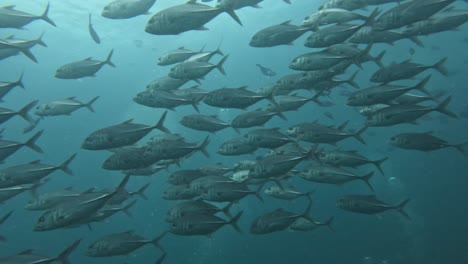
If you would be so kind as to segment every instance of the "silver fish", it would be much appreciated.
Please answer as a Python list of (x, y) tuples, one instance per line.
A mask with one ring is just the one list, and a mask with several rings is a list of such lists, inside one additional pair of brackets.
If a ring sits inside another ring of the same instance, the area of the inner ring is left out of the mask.
[(0, 140), (0, 163), (3, 163), (6, 158), (13, 154), (21, 148), (25, 146), (38, 153), (43, 153), (42, 149), (37, 145), (36, 146), (36, 142), (39, 138), (42, 135), (43, 131), (39, 131), (29, 139), (26, 142), (22, 143), (12, 141), (4, 140)]
[(13, 28), (20, 29), (24, 26), (36, 20), (43, 20), (52, 25), (56, 26), (54, 22), (48, 17), (49, 3), (48, 3), (45, 10), (42, 14), (38, 16), (34, 15), (21, 11), (15, 9), (15, 5), (6, 6), (0, 7), (0, 28)]
[(95, 30), (94, 30), (91, 20), (91, 14), (89, 14), (89, 17), (88, 30), (90, 34), (90, 35), (94, 41), (98, 44), (100, 44), (101, 41), (99, 36)]
[(94, 112), (92, 105), (99, 97), (99, 96), (92, 98), (88, 103), (85, 104), (81, 102), (76, 100), (75, 97), (70, 97), (62, 100), (58, 100), (54, 101), (41, 105), (36, 108), (35, 114), (42, 117), (46, 116), (50, 116), (69, 115), (75, 111), (83, 107), (87, 108), (90, 112)]
[(410, 221), (410, 217), (404, 210), (405, 206), (410, 202), (410, 199), (407, 199), (395, 206), (389, 205), (381, 201), (374, 195), (348, 195), (339, 199), (336, 203), (337, 207), (349, 211), (364, 214), (376, 214), (381, 213), (388, 210), (396, 210), (406, 218)]
[(111, 19), (126, 19), (134, 17), (141, 15), (146, 14), (156, 1), (157, 0), (115, 0), (104, 7), (101, 14), (104, 17)]
[(105, 61), (92, 60), (92, 56), (81, 61), (78, 61), (66, 64), (58, 68), (55, 74), (55, 77), (61, 79), (77, 79), (85, 77), (94, 77), (97, 72), (106, 64), (110, 65), (112, 68), (116, 66), (111, 62), (111, 58), (113, 54), (113, 50), (111, 50)]

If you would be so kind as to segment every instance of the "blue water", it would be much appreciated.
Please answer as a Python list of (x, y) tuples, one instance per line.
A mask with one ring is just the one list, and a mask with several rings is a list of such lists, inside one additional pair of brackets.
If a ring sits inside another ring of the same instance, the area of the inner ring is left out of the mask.
[[(143, 32), (150, 15), (141, 16), (127, 20), (110, 20), (100, 16), (101, 9), (110, 1), (80, 0), (51, 0), (50, 18), (57, 24), (56, 29), (42, 21), (36, 21), (26, 26), (27, 30), (0, 29), (0, 38), (13, 34), (18, 38), (33, 39), (43, 32), (48, 48), (38, 46), (31, 49), (39, 61), (37, 65), (22, 55), (0, 61), (0, 81), (13, 81), (24, 71), (25, 90), (15, 88), (0, 106), (16, 109), (37, 98), (42, 103), (73, 96), (84, 103), (97, 95), (101, 97), (94, 106), (96, 114), (81, 108), (70, 116), (48, 117), (41, 121), (35, 131), (45, 130), (38, 143), (46, 153), (40, 155), (24, 148), (11, 156), (1, 168), (8, 167), (38, 159), (47, 164), (58, 165), (74, 153), (79, 154), (71, 166), (75, 177), (57, 171), (48, 177), (52, 180), (41, 188), (40, 193), (71, 187), (78, 189), (115, 187), (122, 178), (121, 174), (100, 169), (109, 152), (92, 152), (80, 149), (82, 140), (93, 131), (132, 118), (139, 123), (154, 124), (164, 111), (145, 107), (132, 102), (132, 98), (151, 81), (167, 74), (170, 67), (157, 66), (157, 58), (167, 51), (183, 46), (196, 51), (206, 44), (206, 50), (214, 50), (220, 42), (222, 51), (230, 56), (225, 65), (227, 77), (214, 70), (203, 80), (201, 88), (208, 90), (248, 85), (251, 90), (276, 81), (280, 77), (294, 72), (287, 68), (291, 59), (311, 50), (302, 46), (307, 34), (295, 41), (295, 45), (260, 49), (247, 46), (251, 36), (263, 28), (292, 19), (292, 24), (299, 24), (305, 16), (316, 10), (323, 1), (295, 0), (291, 6), (281, 1), (265, 0), (261, 9), (247, 8), (237, 11), (244, 25), (240, 26), (224, 13), (206, 25), (211, 30), (187, 32), (177, 36), (154, 36)], [(468, 159), (451, 148), (428, 153), (412, 152), (391, 147), (386, 141), (396, 133), (433, 131), (450, 142), (457, 143), (468, 140), (466, 119), (449, 120), (437, 113), (430, 113), (431, 119), (425, 119), (418, 125), (401, 125), (383, 128), (370, 128), (364, 135), (367, 145), (348, 139), (338, 144), (344, 149), (356, 149), (371, 159), (390, 158), (383, 166), (386, 176), (377, 175), (371, 180), (378, 196), (392, 205), (410, 196), (412, 200), (407, 209), (413, 220), (408, 221), (395, 212), (387, 212), (378, 217), (348, 213), (335, 207), (335, 200), (346, 194), (370, 192), (361, 181), (340, 187), (315, 184), (296, 179), (289, 182), (303, 191), (315, 189), (313, 214), (319, 221), (335, 216), (334, 233), (325, 228), (305, 233), (282, 232), (259, 236), (248, 234), (249, 227), (255, 217), (279, 207), (298, 212), (304, 211), (307, 201), (284, 202), (265, 197), (265, 203), (260, 202), (253, 196), (244, 199), (233, 209), (246, 211), (239, 222), (244, 234), (238, 234), (230, 227), (224, 227), (210, 237), (182, 237), (169, 234), (160, 242), (168, 253), (165, 263), (324, 263), (378, 263), (383, 260), (397, 264), (419, 263), (432, 264), (446, 263), (467, 264), (468, 222), (466, 188), (468, 184)], [(126, 257), (97, 259), (84, 256), (85, 248), (98, 237), (112, 233), (132, 230), (150, 239), (168, 229), (163, 214), (175, 203), (161, 199), (161, 193), (169, 186), (164, 179), (170, 172), (163, 171), (150, 178), (133, 178), (126, 188), (133, 191), (150, 181), (147, 200), (140, 199), (132, 210), (133, 220), (119, 213), (105, 222), (94, 224), (91, 232), (86, 226), (38, 233), (31, 230), (40, 213), (21, 209), (31, 198), (29, 193), (24, 193), (0, 206), (0, 216), (15, 209), (13, 216), (0, 227), (0, 231), (9, 241), (0, 245), (0, 256), (10, 255), (31, 248), (52, 257), (77, 239), (83, 238), (83, 242), (70, 258), (72, 263), (152, 263), (161, 253), (150, 244)], [(450, 74), (447, 78), (435, 72), (428, 86), (432, 89), (443, 89), (454, 97), (449, 108), (458, 113), (467, 107), (467, 29), (466, 25), (459, 30), (421, 37), (426, 47), (421, 49), (405, 39), (393, 45), (379, 44), (372, 48), (372, 55), (387, 49), (384, 64), (410, 59), (429, 65), (446, 56)], [(336, 92), (330, 96), (335, 105), (324, 109), (310, 103), (296, 112), (287, 112), (288, 122), (275, 117), (267, 126), (286, 128), (293, 124), (317, 120), (331, 125), (350, 120), (349, 127), (356, 130), (363, 126), (365, 119), (355, 110), (345, 105), (346, 98)], [(62, 80), (54, 78), (55, 70), (63, 64), (90, 57), (103, 61), (112, 48), (115, 68), (104, 66), (95, 77), (76, 80)], [(255, 155), (224, 157), (215, 153), (221, 143), (237, 135), (231, 128), (212, 135), (208, 150), (212, 153), (210, 160), (198, 153), (183, 161), (181, 170), (221, 162), (228, 167), (242, 159), (254, 159)], [(177, 121), (194, 111), (189, 105), (169, 113), (166, 125), (171, 132), (180, 134), (193, 142), (201, 141), (206, 135), (181, 126)], [(16, 117), (1, 125), (5, 128), (3, 139), (23, 141), (32, 134), (22, 135), (27, 123)], [(4, 0), (1, 5), (16, 4), (19, 10), (40, 15), (47, 1)], [(225, 121), (231, 121), (241, 110), (221, 110), (201, 104), (200, 109), (203, 114), (216, 114)], [(370, 86), (369, 77), (378, 67), (368, 62), (356, 78), (361, 87)], [(95, 44), (87, 32), (88, 13), (93, 13), (93, 24), (102, 41), (101, 45)], [(151, 13), (186, 1), (158, 0)], [(271, 68), (279, 74), (272, 78), (261, 75), (256, 62)], [(373, 166), (364, 166), (355, 172), (365, 175)], [(324, 118), (324, 112), (332, 112), (335, 121)], [(408, 51), (412, 46), (416, 51), (413, 57)], [(249, 108), (254, 109), (263, 106), (263, 102)], [(343, 78), (355, 72), (352, 67)], [(377, 262), (364, 262), (369, 256)], [(148, 137), (158, 134), (155, 130)]]

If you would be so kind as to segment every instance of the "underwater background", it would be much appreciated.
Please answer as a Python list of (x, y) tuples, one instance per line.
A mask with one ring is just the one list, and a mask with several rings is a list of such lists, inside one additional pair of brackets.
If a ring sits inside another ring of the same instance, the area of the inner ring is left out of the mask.
[[(334, 233), (324, 227), (310, 233), (280, 232), (264, 235), (253, 235), (248, 232), (252, 220), (260, 214), (281, 207), (297, 212), (303, 212), (307, 200), (279, 201), (265, 197), (265, 204), (251, 195), (234, 205), (234, 211), (245, 210), (239, 224), (244, 234), (238, 234), (230, 227), (223, 227), (211, 236), (184, 237), (169, 234), (160, 242), (168, 254), (165, 263), (388, 263), (468, 264), (468, 207), (467, 203), (468, 169), (467, 158), (451, 148), (428, 153), (399, 150), (389, 145), (387, 141), (393, 134), (414, 131), (423, 132), (432, 131), (450, 142), (468, 141), (468, 87), (468, 29), (465, 24), (458, 30), (420, 37), (426, 47), (417, 47), (408, 40), (397, 41), (394, 45), (376, 44), (371, 50), (372, 55), (386, 49), (384, 65), (409, 59), (428, 66), (447, 56), (448, 77), (434, 73), (428, 87), (445, 91), (453, 97), (449, 108), (459, 115), (458, 119), (448, 119), (438, 113), (432, 113), (416, 126), (412, 124), (368, 129), (364, 134), (366, 146), (352, 139), (339, 143), (340, 148), (358, 150), (371, 159), (390, 157), (383, 165), (385, 175), (374, 175), (372, 183), (379, 197), (393, 204), (409, 197), (411, 201), (406, 210), (412, 216), (410, 221), (393, 211), (377, 216), (354, 214), (336, 208), (335, 201), (344, 194), (370, 192), (360, 182), (339, 187), (307, 183), (297, 178), (288, 182), (304, 192), (314, 189), (313, 216), (322, 220), (334, 215)], [(183, 46), (193, 50), (201, 49), (214, 50), (219, 44), (224, 54), (231, 54), (225, 65), (226, 77), (215, 70), (202, 81), (201, 87), (208, 91), (224, 87), (248, 86), (253, 91), (293, 72), (287, 67), (291, 59), (310, 50), (302, 45), (307, 33), (290, 45), (262, 49), (249, 47), (249, 39), (260, 29), (289, 20), (296, 25), (324, 2), (312, 0), (293, 0), (291, 5), (275, 0), (263, 1), (261, 9), (247, 8), (236, 11), (245, 26), (240, 26), (224, 13), (206, 25), (208, 31), (192, 31), (173, 36), (156, 36), (143, 32), (150, 15), (144, 15), (126, 20), (110, 20), (100, 16), (101, 9), (110, 1), (86, 0), (51, 0), (49, 17), (58, 25), (54, 28), (43, 22), (30, 23), (25, 30), (1, 29), (0, 38), (13, 34), (19, 38), (32, 39), (45, 32), (43, 40), (48, 47), (34, 47), (33, 52), (39, 62), (35, 63), (21, 55), (0, 61), (0, 80), (13, 81), (24, 71), (25, 90), (14, 89), (0, 105), (4, 108), (17, 109), (36, 99), (41, 103), (73, 96), (84, 102), (96, 96), (101, 96), (94, 106), (95, 113), (82, 109), (69, 116), (48, 117), (40, 121), (35, 131), (43, 129), (44, 133), (38, 141), (45, 153), (39, 154), (23, 148), (2, 164), (2, 168), (39, 159), (47, 164), (59, 164), (74, 153), (79, 153), (71, 166), (75, 176), (70, 176), (60, 171), (55, 173), (39, 192), (44, 192), (71, 187), (84, 190), (90, 188), (114, 188), (121, 180), (124, 174), (100, 169), (108, 153), (87, 151), (80, 148), (81, 142), (91, 132), (132, 118), (140, 124), (154, 124), (165, 110), (146, 107), (134, 103), (132, 98), (152, 80), (166, 75), (170, 68), (157, 65), (157, 58), (167, 51)], [(102, 235), (130, 230), (150, 239), (168, 229), (163, 216), (174, 202), (163, 200), (160, 195), (169, 185), (165, 180), (169, 172), (179, 169), (172, 166), (168, 171), (161, 171), (151, 177), (133, 177), (126, 188), (133, 191), (149, 182), (148, 200), (140, 199), (132, 209), (133, 219), (118, 213), (104, 222), (92, 224), (92, 231), (87, 226), (43, 232), (32, 232), (39, 212), (23, 210), (24, 206), (31, 198), (29, 193), (24, 193), (0, 205), (0, 216), (13, 209), (15, 214), (0, 227), (1, 232), (9, 241), (0, 244), (0, 257), (32, 248), (52, 257), (77, 239), (83, 238), (82, 244), (70, 257), (71, 263), (153, 263), (161, 253), (155, 247), (146, 246), (126, 257), (90, 258), (83, 254), (85, 246)], [(289, 121), (273, 118), (267, 125), (285, 130), (292, 124), (317, 120), (334, 125), (350, 120), (349, 128), (360, 129), (365, 120), (357, 111), (345, 104), (347, 98), (338, 92), (349, 88), (338, 88), (326, 99), (334, 104), (328, 108), (308, 103), (298, 111), (285, 113)], [(216, 154), (219, 144), (238, 135), (233, 129), (226, 129), (210, 135), (209, 159), (198, 153), (181, 162), (181, 169), (197, 168), (203, 165), (219, 163), (229, 167), (243, 159), (255, 159), (265, 154), (261, 151), (240, 157), (227, 157)], [(65, 63), (90, 57), (103, 61), (111, 49), (115, 51), (112, 60), (117, 68), (105, 67), (95, 77), (76, 80), (62, 80), (54, 77), (55, 70)], [(169, 112), (165, 125), (172, 133), (180, 134), (190, 142), (201, 142), (208, 133), (196, 132), (181, 126), (178, 122), (182, 117), (194, 112), (191, 106), (184, 106)], [(16, 117), (1, 125), (4, 139), (23, 141), (30, 136), (21, 134), (27, 122)], [(0, 5), (10, 5), (33, 14), (40, 14), (48, 2), (41, 0), (4, 0)], [(216, 115), (223, 120), (232, 120), (242, 110), (213, 108), (200, 103), (200, 111), (205, 114)], [(378, 67), (369, 63), (357, 75), (356, 82), (362, 87), (370, 87), (369, 77)], [(101, 39), (99, 46), (90, 38), (87, 26), (89, 13), (93, 14), (93, 24)], [(152, 8), (151, 13), (186, 1), (158, 0)], [(275, 77), (263, 76), (256, 66), (257, 62), (277, 72)], [(351, 75), (357, 68), (353, 65), (342, 78)], [(455, 6), (466, 9), (466, 2), (458, 1)], [(356, 170), (362, 175), (371, 169), (364, 167)], [(333, 113), (334, 121), (323, 116), (325, 112)], [(264, 101), (248, 109), (262, 107)], [(395, 2), (381, 7), (393, 7)], [(185, 87), (197, 85), (193, 81)], [(148, 137), (161, 132), (153, 131)]]

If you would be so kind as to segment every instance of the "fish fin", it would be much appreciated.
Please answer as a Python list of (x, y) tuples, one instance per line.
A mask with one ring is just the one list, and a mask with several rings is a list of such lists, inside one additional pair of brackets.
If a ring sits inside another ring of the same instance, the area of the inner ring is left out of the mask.
[(77, 154), (76, 153), (71, 156), (71, 157), (61, 164), (58, 168), (59, 169), (72, 176), (73, 174), (73, 172), (68, 168), (69, 164), (73, 161)]
[(264, 185), (265, 184), (261, 184), (257, 189), (255, 193), (254, 193), (257, 198), (263, 203), (264, 201), (263, 197), (261, 196), (261, 192)]
[(122, 212), (130, 218), (133, 218), (133, 216), (131, 212), (128, 210), (135, 205), (137, 201), (135, 200), (133, 201), (121, 209)]
[(451, 100), (451, 96), (449, 96), (441, 103), (435, 108), (432, 110), (437, 111), (453, 118), (457, 118), (457, 115), (451, 111), (447, 109), (447, 107)]
[(2, 224), (12, 215), (13, 211), (12, 209), (10, 212), (9, 212), (1, 218), (0, 219), (0, 225)]
[(235, 12), (234, 9), (226, 9), (228, 10), (224, 10), (224, 12), (228, 13), (239, 25), (243, 26), (242, 22)]
[(237, 223), (240, 218), (242, 215), (244, 211), (241, 211), (231, 219), (226, 223), (232, 225), (235, 230), (239, 233), (242, 233), (242, 231), (238, 225)]
[(291, 1), (289, 0), (283, 0), (285, 3), (290, 4), (291, 4)]
[(87, 57), (87, 58), (83, 60), (87, 61), (92, 60), (94, 58), (92, 57)]
[(355, 82), (355, 78), (357, 75), (359, 71), (357, 70), (349, 79), (344, 81), (346, 83), (356, 89), (360, 89), (360, 86)]
[(223, 67), (223, 65), (228, 58), (229, 57), (229, 53), (228, 55), (224, 56), (220, 62), (216, 65), (216, 68), (224, 75), (226, 75), (226, 73)]
[(145, 193), (146, 189), (150, 186), (150, 183), (148, 183), (146, 184), (139, 189), (139, 190), (134, 193), (135, 194), (136, 194), (143, 198), (143, 199), (148, 200), (148, 198), (145, 194), (144, 191)]
[(17, 6), (15, 5), (7, 5), (9, 6), (4, 6), (0, 8), (11, 10), (15, 10), (13, 9)]
[(97, 96), (95, 97), (88, 102), (88, 103), (84, 105), (89, 111), (94, 113), (95, 112), (92, 106), (93, 103), (98, 99), (99, 99), (100, 96)]
[(31, 137), (28, 141), (24, 143), (24, 145), (35, 151), (39, 153), (43, 153), (43, 151), (40, 147), (36, 145), (36, 140), (42, 135), (43, 131), (44, 130), (41, 130)]
[(415, 86), (414, 85), (413, 89), (416, 89), (426, 94), (427, 95), (431, 96), (431, 95), (425, 88), (425, 87), (431, 78), (432, 75), (429, 75), (426, 77), (420, 82)]
[(152, 240), (151, 241), (152, 244), (156, 247), (160, 249), (164, 252), (165, 252), (159, 244), (160, 240), (167, 234), (167, 231), (164, 232), (157, 236)]
[(386, 50), (383, 51), (377, 55), (374, 59), (375, 62), (381, 69), (385, 67), (382, 62), (382, 60), (385, 54), (386, 54)]
[(371, 13), (367, 19), (364, 24), (361, 25), (361, 28), (367, 26), (372, 26), (370, 25), (374, 24), (376, 17), (382, 12), (378, 9), (380, 8), (375, 8), (372, 13)]
[(310, 219), (309, 214), (310, 216), (310, 210), (311, 212), (313, 202), (311, 196), (308, 195), (306, 196), (308, 200), (308, 204), (304, 212), (299, 216), (304, 217), (306, 217), (304, 218)]
[(374, 189), (370, 183), (370, 180), (374, 174), (374, 171), (371, 172), (361, 177), (358, 178), (362, 180), (368, 185), (368, 187), (372, 190), (370, 191), (374, 192)]
[(40, 160), (34, 160), (30, 162), (28, 163), (30, 164), (39, 164), (40, 162)]
[(55, 28), (56, 26), (56, 25), (48, 16), (49, 9), (50, 5), (50, 3), (48, 3), (46, 7), (46, 8), (42, 14), (39, 18), (54, 26)]
[[(162, 264), (165, 259), (167, 255), (166, 251), (165, 253), (164, 251), (163, 254), (156, 260), (155, 264)], [(162, 249), (161, 247), (160, 249)]]
[(409, 198), (407, 199), (406, 199), (398, 205), (395, 207), (393, 208), (396, 210), (406, 218), (409, 220), (411, 220), (410, 216), (407, 213), (404, 209), (404, 207), (412, 200)]
[(108, 55), (108, 56), (105, 62), (103, 63), (110, 65), (111, 67), (115, 67), (115, 65), (111, 60), (111, 58), (113, 54), (113, 48)]
[(354, 134), (352, 136), (358, 140), (360, 142), (365, 145), (366, 143), (362, 137), (361, 138), (362, 133), (366, 131), (368, 127), (369, 126), (365, 126), (362, 128)]
[(14, 82), (14, 85), (18, 86), (24, 89), (25, 89), (24, 85), (22, 81), (24, 75), (24, 71), (23, 71), (20, 76), (16, 82)]
[(38, 101), (39, 100), (34, 100), (36, 101), (33, 101), (24, 106), (23, 108), (18, 111), (18, 115), (22, 117), (24, 119), (30, 123), (33, 123), (33, 121), (29, 115), (28, 113), (31, 109), (37, 105)]
[(424, 45), (420, 39), (418, 38), (416, 37), (418, 36), (408, 36), (408, 39), (414, 43), (418, 46), (422, 48), (424, 47)]
[(205, 157), (209, 158), (210, 156), (211, 155), (207, 152), (206, 148), (210, 142), (210, 140), (209, 136), (207, 136), (197, 149), (201, 151)]
[(16, 255), (28, 255), (34, 252), (34, 250), (32, 249), (27, 249), (23, 251), (17, 253)]
[(195, 30), (203, 31), (205, 31), (209, 30), (209, 29), (203, 26), (200, 27)]
[(337, 129), (341, 131), (348, 125), (349, 121), (348, 119), (347, 121), (346, 121), (340, 125)]
[(444, 65), (447, 59), (447, 57), (443, 58), (435, 64), (432, 67), (442, 74), (442, 75), (446, 76), (448, 75), (448, 71)]
[(291, 20), (288, 20), (284, 22), (279, 25), (290, 25), (291, 24)]
[(230, 212), (230, 210), (232, 207), (234, 203), (230, 202), (230, 203), (221, 209), (221, 210), (224, 214), (230, 218), (232, 218), (232, 216)]
[(386, 157), (379, 160), (373, 161), (372, 162), (382, 175), (384, 175), (384, 172), (382, 168), (381, 167), (382, 163), (388, 160), (390, 158)]
[(468, 154), (468, 141), (460, 144), (454, 145), (450, 145), (455, 148), (459, 151), (464, 155), (467, 156)]
[(68, 256), (77, 248), (81, 241), (81, 239), (77, 240), (72, 244), (72, 245), (67, 248), (55, 258), (56, 261), (63, 264), (69, 264)]
[(167, 109), (162, 115), (157, 124), (152, 127), (155, 128), (165, 133), (170, 134), (170, 131), (164, 126), (164, 122), (167, 116), (168, 112)]

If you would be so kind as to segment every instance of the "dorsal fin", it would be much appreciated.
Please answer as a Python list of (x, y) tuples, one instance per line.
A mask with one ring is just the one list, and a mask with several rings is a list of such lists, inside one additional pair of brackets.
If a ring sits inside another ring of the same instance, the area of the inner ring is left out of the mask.
[(17, 6), (14, 5), (10, 5), (2, 7), (3, 9), (7, 9), (12, 10)]
[(190, 0), (185, 4), (196, 4), (197, 0)]
[(73, 100), (77, 97), (74, 96), (70, 97), (66, 98), (66, 99), (71, 100)]
[(122, 124), (127, 124), (133, 122), (133, 118), (132, 118), (130, 119), (129, 119), (121, 123)]
[(34, 160), (29, 163), (30, 164), (39, 164), (40, 162), (40, 160)]
[(247, 88), (247, 86), (243, 86), (236, 89), (242, 90), (246, 90)]
[(10, 39), (14, 39), (14, 35), (10, 35), (5, 38), (5, 39), (12, 40)]
[(186, 47), (182, 46), (177, 49), (186, 49), (184, 48)]
[(92, 60), (92, 57), (87, 57), (89, 58), (84, 59), (85, 61)]
[(291, 21), (292, 20), (288, 20), (284, 22), (279, 25), (290, 25)]
[(27, 255), (33, 253), (33, 249), (29, 249), (22, 251), (16, 254), (19, 255)]

